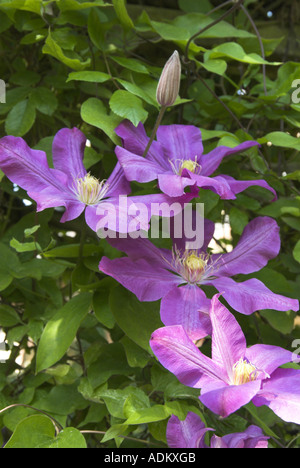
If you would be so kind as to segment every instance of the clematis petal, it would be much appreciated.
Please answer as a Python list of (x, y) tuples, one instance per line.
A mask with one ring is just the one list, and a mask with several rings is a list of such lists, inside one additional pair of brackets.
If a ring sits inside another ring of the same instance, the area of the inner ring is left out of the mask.
[(115, 197), (123, 195), (128, 195), (131, 193), (131, 189), (130, 184), (126, 177), (123, 169), (118, 162), (113, 170), (113, 171), (109, 177), (106, 182), (108, 189), (106, 193), (106, 197)]
[(235, 194), (237, 194), (245, 190), (249, 187), (254, 186), (259, 186), (268, 190), (272, 192), (274, 196), (273, 201), (277, 200), (277, 195), (275, 190), (264, 180), (236, 180), (230, 176), (226, 175), (222, 175), (222, 179), (223, 177), (228, 183), (232, 192)]
[(171, 197), (178, 197), (184, 195), (186, 187), (192, 186), (196, 184), (196, 181), (189, 177), (184, 177), (174, 174), (170, 173), (166, 173), (162, 174), (158, 174), (158, 185), (161, 191), (167, 195)]
[(203, 149), (201, 133), (200, 129), (192, 125), (178, 125), (174, 124), (172, 125), (163, 125), (158, 128), (157, 133), (157, 140), (164, 152), (166, 158), (172, 161), (181, 160), (195, 160), (195, 156), (199, 161), (201, 154), (202, 156)]
[(240, 144), (233, 148), (228, 147), (224, 146), (219, 146), (210, 152), (206, 154), (201, 156), (200, 160), (198, 161), (202, 168), (202, 174), (205, 176), (210, 176), (219, 166), (224, 158), (228, 156), (233, 154), (240, 153), (252, 147), (256, 146), (260, 146), (258, 142), (252, 141), (247, 141)]
[[(141, 121), (136, 128), (129, 120), (124, 120), (115, 130), (116, 134), (121, 138), (124, 148), (130, 152), (137, 155), (142, 156), (144, 152), (149, 141), (149, 137), (147, 135), (143, 125)], [(151, 161), (159, 166), (164, 167), (166, 171), (170, 169), (170, 165), (161, 148), (160, 144), (154, 140), (146, 156), (146, 159)]]
[(170, 269), (169, 267), (172, 261), (172, 252), (168, 249), (164, 249), (156, 247), (149, 239), (143, 238), (132, 238), (128, 235), (125, 239), (120, 236), (116, 236), (116, 238), (108, 238), (108, 241), (111, 246), (125, 253), (134, 261), (142, 258), (146, 260), (153, 266), (155, 265), (161, 268), (165, 268)]
[(267, 217), (257, 217), (250, 222), (245, 228), (238, 243), (231, 252), (225, 254), (213, 255), (212, 260), (215, 264), (215, 274), (218, 276), (232, 276), (240, 273), (245, 274), (251, 273), (259, 270), (267, 264), (269, 260), (276, 257), (280, 250), (280, 244), (279, 227), (274, 219)]
[(153, 266), (145, 260), (141, 259), (134, 261), (128, 258), (120, 258), (112, 260), (105, 257), (103, 257), (99, 265), (100, 271), (114, 278), (126, 288), (135, 294), (140, 301), (155, 301), (160, 299), (171, 289), (176, 285), (180, 284), (181, 278), (166, 270), (158, 268), (156, 265)]
[(163, 366), (171, 372), (185, 385), (196, 388), (200, 388), (201, 377), (204, 375), (208, 377), (209, 381), (219, 382), (224, 376), (223, 370), (209, 358), (201, 352), (189, 337), (182, 326), (178, 325), (176, 326), (169, 326), (158, 329), (153, 333), (150, 341), (150, 345), (153, 352)]
[(260, 281), (254, 278), (238, 283), (230, 278), (223, 277), (212, 280), (211, 283), (220, 292), (231, 307), (237, 311), (246, 315), (249, 315), (256, 311), (266, 309), (270, 309), (282, 311), (286, 311), (290, 310), (297, 311), (299, 310), (299, 301), (281, 295), (275, 294), (270, 290)]
[(183, 175), (187, 172), (189, 172), (190, 178), (195, 181), (197, 187), (205, 189), (209, 189), (220, 196), (221, 199), (235, 199), (236, 197), (231, 189), (230, 185), (227, 181), (223, 176), (210, 177), (202, 175), (195, 174), (190, 171), (184, 170)]
[(206, 298), (204, 292), (196, 285), (185, 285), (180, 287), (176, 287), (170, 290), (169, 293), (162, 298), (160, 313), (162, 322), (167, 326), (176, 325), (182, 325), (185, 330), (192, 340), (197, 340), (211, 334), (211, 323), (209, 315), (210, 300)]
[(196, 414), (192, 412), (189, 412), (186, 417), (186, 419), (182, 421), (176, 416), (172, 415), (168, 422), (167, 426), (166, 435), (168, 447), (173, 448), (207, 448), (207, 447), (204, 441), (204, 437), (207, 431), (214, 430), (210, 428), (206, 428), (200, 417)]
[(68, 176), (70, 185), (78, 178), (84, 178), (87, 172), (83, 164), (83, 160), (86, 141), (86, 136), (77, 128), (75, 127), (71, 129), (65, 128), (58, 131), (54, 138), (52, 148), (53, 163), (55, 168), (61, 171)]
[(22, 138), (9, 136), (0, 139), (0, 168), (11, 181), (15, 183), (28, 192), (29, 197), (36, 201), (38, 212), (46, 208), (64, 206), (68, 209), (72, 205), (77, 203), (76, 197), (68, 187), (68, 180), (67, 175), (58, 170), (49, 168), (46, 155), (43, 151), (35, 150), (31, 149)]
[[(228, 434), (222, 437), (222, 442), (226, 448), (268, 448), (268, 441), (269, 437), (264, 435), (260, 427), (254, 425), (250, 425), (244, 432)], [(213, 436), (211, 443), (211, 448), (215, 448), (213, 438), (217, 436)]]
[(43, 151), (31, 149), (23, 139), (19, 137), (6, 136), (0, 140), (0, 168), (10, 180), (18, 185), (25, 190), (33, 193), (37, 193), (51, 186), (59, 193), (66, 189), (67, 183), (67, 176), (62, 172), (54, 169), (50, 169), (48, 164), (46, 155)]
[(250, 402), (260, 390), (261, 382), (260, 380), (255, 380), (239, 385), (227, 385), (224, 383), (219, 382), (219, 383), (206, 386), (201, 389), (200, 401), (209, 409), (216, 414), (222, 417), (226, 417), (235, 412), (243, 406)]
[(284, 369), (280, 368), (273, 372), (270, 379), (266, 379), (263, 383), (262, 389), (253, 400), (253, 403), (257, 406), (267, 405), (272, 411), (284, 421), (293, 423), (300, 424), (300, 371), (297, 369)]
[(233, 374), (233, 366), (242, 357), (243, 359), (246, 348), (246, 342), (244, 334), (240, 326), (235, 318), (219, 300), (220, 293), (212, 297), (210, 311), (210, 317), (212, 325), (212, 359), (221, 367), (225, 369), (228, 377), (227, 381), (231, 383)]
[(58, 190), (50, 186), (39, 192), (28, 192), (28, 195), (33, 199), (37, 201), (37, 212), (42, 211), (47, 208), (56, 207), (65, 207), (65, 211), (61, 219), (62, 223), (73, 220), (80, 216), (85, 209), (85, 205), (72, 196), (72, 193), (63, 190), (59, 192)]
[(252, 346), (246, 350), (245, 356), (254, 366), (270, 375), (275, 370), (282, 365), (293, 361), (294, 353), (290, 351), (277, 346), (260, 344), (257, 344)]
[[(198, 213), (197, 210), (188, 211), (184, 210), (184, 212), (171, 220), (171, 239), (172, 237), (174, 248), (183, 253), (190, 244), (202, 244), (201, 248), (196, 248), (201, 252), (206, 252), (209, 244), (214, 235), (215, 227), (215, 223), (209, 219), (205, 219), (202, 217), (202, 213)], [(175, 226), (178, 228), (181, 227), (177, 233)], [(203, 232), (201, 231), (203, 226)]]
[(142, 183), (150, 182), (157, 179), (158, 175), (159, 174), (165, 171), (165, 169), (155, 161), (152, 161), (143, 157), (130, 152), (122, 147), (117, 146), (115, 149), (116, 156), (123, 169), (127, 179), (130, 181), (136, 181)]

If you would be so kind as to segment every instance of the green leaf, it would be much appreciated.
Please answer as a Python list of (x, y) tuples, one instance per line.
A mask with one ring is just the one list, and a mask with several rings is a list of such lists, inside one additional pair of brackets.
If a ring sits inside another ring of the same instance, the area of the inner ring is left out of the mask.
[(131, 413), (127, 420), (125, 422), (126, 425), (133, 425), (149, 423), (163, 420), (169, 417), (171, 413), (167, 406), (161, 405), (155, 405), (150, 408), (146, 408), (138, 409)]
[(25, 99), (25, 100), (18, 102), (10, 111), (6, 119), (5, 124), (5, 130), (8, 135), (19, 136), (23, 136), (30, 130), (33, 125), (35, 121), (36, 115), (35, 107), (31, 99)]
[(72, 10), (80, 10), (93, 7), (104, 6), (106, 5), (103, 0), (98, 0), (86, 2), (80, 2), (76, 0), (56, 0), (56, 2), (59, 8), (62, 12)]
[(127, 12), (125, 0), (113, 0), (113, 5), (117, 16), (126, 31), (134, 28), (134, 25), (130, 17)]
[(47, 448), (67, 449), (74, 448), (78, 449), (82, 449), (87, 448), (87, 445), (84, 437), (78, 429), (71, 427), (67, 427), (61, 431), (53, 441), (49, 444)]
[(43, 114), (51, 116), (55, 111), (57, 109), (58, 103), (57, 99), (53, 92), (49, 89), (41, 86), (41, 87), (36, 88), (33, 92), (31, 96), (31, 100), (32, 102), (36, 108), (38, 110)]
[[(64, 258), (77, 258), (79, 254), (80, 250), (80, 244), (68, 244), (70, 245), (65, 245), (57, 247), (46, 252), (44, 252), (44, 256), (50, 258), (57, 258), (55, 257)], [(97, 245), (89, 244), (85, 244), (82, 253), (83, 256), (89, 256), (95, 253), (99, 252), (99, 246)]]
[(227, 42), (220, 45), (206, 52), (204, 55), (205, 60), (210, 59), (217, 59), (224, 56), (241, 62), (256, 65), (266, 64), (271, 65), (280, 65), (280, 62), (269, 62), (265, 60), (259, 55), (255, 53), (251, 53), (247, 54), (242, 47), (238, 44), (234, 42)]
[(1, 267), (0, 268), (0, 291), (2, 291), (6, 289), (12, 283), (13, 279), (13, 277), (5, 268)]
[(72, 69), (77, 70), (82, 70), (88, 66), (89, 66), (91, 60), (89, 59), (82, 63), (78, 58), (70, 58), (66, 56), (59, 44), (55, 42), (50, 33), (49, 33), (42, 51), (44, 54), (48, 54), (52, 56), (64, 64)]
[(246, 405), (245, 406), (245, 407), (250, 414), (251, 414), (258, 424), (263, 430), (265, 434), (275, 438), (278, 439), (278, 437), (267, 425), (259, 416), (258, 413), (258, 409), (254, 406), (252, 402), (251, 402)]
[(71, 72), (68, 77), (66, 81), (67, 82), (74, 80), (78, 81), (82, 81), (98, 83), (102, 83), (110, 79), (111, 79), (110, 75), (106, 73), (98, 71), (82, 71), (80, 72)]
[(148, 69), (144, 64), (139, 61), (135, 59), (128, 58), (122, 57), (111, 56), (112, 60), (113, 60), (117, 63), (123, 67), (138, 73), (145, 74), (149, 75), (149, 71)]
[(29, 238), (30, 237), (35, 233), (38, 231), (41, 226), (40, 225), (36, 225), (31, 228), (28, 228), (24, 230), (24, 232), (25, 238)]
[(139, 98), (124, 90), (116, 90), (110, 99), (109, 103), (111, 110), (116, 114), (122, 117), (131, 121), (136, 128), (139, 122), (143, 122), (147, 119), (148, 113), (143, 107), (142, 102)]
[(151, 335), (154, 330), (163, 326), (163, 325), (160, 319), (159, 308), (159, 302), (141, 302), (130, 292), (120, 286), (118, 286), (111, 290), (110, 303), (112, 311), (117, 323), (128, 337), (142, 348), (152, 353), (149, 342)]
[(296, 261), (300, 263), (300, 239), (296, 244), (293, 250), (293, 257), (294, 257)]
[(84, 437), (79, 430), (71, 427), (64, 428), (55, 438), (55, 428), (53, 422), (49, 417), (42, 415), (31, 415), (20, 422), (17, 426), (13, 434), (4, 448), (74, 448), (86, 448), (86, 442)]
[(51, 366), (61, 359), (70, 346), (82, 321), (89, 311), (91, 305), (92, 295), (88, 293), (81, 293), (81, 294), (73, 298), (57, 312), (47, 324), (42, 334), (37, 351), (37, 356), (36, 371), (39, 372)]
[(10, 246), (20, 253), (23, 252), (29, 252), (37, 250), (41, 251), (41, 248), (38, 243), (34, 242), (30, 242), (22, 243), (17, 240), (14, 237), (10, 242)]
[(13, 434), (7, 443), (4, 448), (47, 448), (47, 447), (55, 437), (55, 428), (53, 423), (49, 417), (42, 415), (31, 415), (20, 422), (17, 426)]
[(91, 97), (81, 105), (81, 118), (87, 123), (100, 129), (111, 139), (114, 144), (119, 144), (119, 139), (115, 133), (115, 128), (120, 124), (121, 118), (114, 114), (108, 115), (105, 107), (103, 103), (99, 99)]
[(299, 138), (295, 138), (287, 133), (283, 132), (276, 131), (278, 132), (272, 132), (267, 134), (262, 138), (258, 139), (259, 144), (260, 143), (266, 143), (270, 142), (275, 146), (286, 148), (288, 148), (295, 149), (299, 151), (300, 149), (300, 143)]
[(4, 304), (0, 304), (0, 326), (3, 327), (11, 327), (21, 323), (21, 320), (19, 316), (12, 307), (9, 306)]

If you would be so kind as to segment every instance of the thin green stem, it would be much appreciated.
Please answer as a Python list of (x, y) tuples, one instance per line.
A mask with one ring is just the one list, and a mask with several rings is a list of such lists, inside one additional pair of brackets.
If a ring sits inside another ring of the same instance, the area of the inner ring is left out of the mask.
[[(127, 436), (122, 435), (118, 435), (118, 437), (133, 441), (143, 443), (149, 445), (157, 446), (157, 444), (145, 440)], [(105, 431), (89, 430), (81, 430), (83, 431), (79, 431), (83, 434), (92, 434), (105, 435), (106, 433)]]
[(57, 432), (58, 432), (63, 429), (63, 426), (54, 418), (46, 412), (42, 410), (29, 405), (20, 403), (16, 403), (8, 406), (0, 410), (0, 414), (1, 414), (8, 410), (12, 408), (19, 407), (23, 407), (28, 408), (41, 413), (45, 415), (51, 419), (55, 427)]
[[(258, 39), (260, 46), (262, 58), (265, 60), (265, 54), (263, 42), (257, 27), (255, 23), (250, 14), (243, 4), (241, 4), (240, 7), (248, 19), (252, 26)], [(262, 65), (263, 77), (263, 81), (264, 91), (265, 95), (267, 95), (266, 76), (266, 65), (264, 64)]]
[(166, 106), (162, 106), (160, 109), (157, 119), (148, 143), (144, 151), (143, 156), (144, 157), (146, 156), (155, 138), (157, 130), (161, 122), (166, 109)]
[(225, 19), (228, 16), (241, 6), (244, 0), (239, 0), (238, 2), (234, 3), (234, 5), (226, 12), (217, 19), (212, 22), (206, 26), (190, 37), (186, 45), (185, 49), (184, 58), (185, 56), (185, 61), (187, 64), (189, 60), (188, 57), (189, 48), (192, 41), (209, 29)]

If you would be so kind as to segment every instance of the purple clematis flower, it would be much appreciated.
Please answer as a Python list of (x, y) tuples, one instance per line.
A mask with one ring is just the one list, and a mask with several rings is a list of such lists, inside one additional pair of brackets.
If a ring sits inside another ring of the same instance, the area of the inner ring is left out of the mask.
[[(52, 150), (54, 169), (49, 167), (46, 155), (43, 151), (31, 149), (22, 138), (10, 136), (3, 137), (0, 141), (0, 168), (10, 180), (28, 192), (29, 197), (37, 202), (37, 211), (52, 207), (65, 207), (65, 212), (62, 218), (62, 222), (70, 221), (78, 217), (85, 211), (85, 219), (90, 228), (96, 231), (101, 227), (118, 228), (115, 217), (122, 219), (123, 232), (130, 232), (130, 223), (136, 216), (140, 209), (134, 207), (140, 203), (146, 206), (146, 216), (140, 216), (140, 223), (141, 229), (148, 229), (151, 216), (150, 203), (173, 203), (173, 200), (163, 194), (157, 194), (146, 196), (128, 197), (125, 211), (124, 210), (125, 204), (120, 204), (120, 197), (128, 195), (131, 191), (129, 183), (119, 162), (107, 180), (100, 181), (88, 173), (83, 164), (84, 151), (86, 143), (86, 136), (76, 127), (72, 129), (65, 128), (60, 130), (54, 138)], [(194, 194), (186, 194), (179, 202), (187, 202), (194, 198)], [(129, 209), (135, 215), (128, 216)]]
[(265, 266), (269, 260), (277, 256), (280, 249), (279, 227), (274, 219), (267, 217), (258, 217), (250, 222), (246, 227), (236, 247), (230, 253), (209, 255), (205, 252), (213, 234), (214, 223), (205, 221), (205, 237), (203, 247), (197, 250), (185, 250), (186, 239), (174, 240), (173, 251), (156, 247), (147, 239), (138, 239), (134, 241), (129, 239), (112, 239), (108, 241), (115, 247), (129, 256), (113, 260), (103, 257), (100, 263), (100, 270), (113, 277), (125, 287), (134, 293), (140, 301), (155, 301), (162, 298), (160, 311), (162, 322), (166, 325), (182, 325), (193, 339), (199, 339), (210, 333), (209, 307), (211, 303), (200, 286), (212, 285), (221, 293), (229, 305), (239, 312), (248, 315), (258, 310), (265, 309), (273, 309), (283, 311), (292, 310), (297, 311), (299, 307), (299, 301), (275, 294), (260, 281), (254, 278), (241, 282), (237, 282), (230, 277), (239, 274), (248, 274), (259, 270)]
[(210, 446), (206, 446), (204, 439), (206, 432), (215, 430), (206, 427), (199, 416), (193, 412), (189, 412), (186, 417), (186, 419), (182, 421), (176, 416), (172, 415), (168, 422), (166, 435), (169, 448), (268, 448), (268, 441), (269, 437), (265, 436), (260, 428), (254, 425), (249, 426), (244, 432), (228, 434), (222, 437), (214, 435), (211, 437)]
[(153, 142), (145, 158), (142, 156), (149, 140), (142, 123), (135, 127), (128, 121), (124, 121), (115, 130), (122, 141), (123, 147), (117, 145), (115, 152), (128, 180), (142, 183), (157, 180), (160, 190), (171, 197), (183, 195), (185, 188), (192, 185), (212, 190), (218, 194), (222, 199), (235, 199), (237, 194), (254, 185), (264, 187), (273, 193), (276, 199), (276, 192), (263, 180), (251, 180), (239, 181), (227, 175), (210, 176), (216, 171), (224, 157), (241, 152), (259, 144), (254, 141), (247, 141), (233, 148), (222, 146), (216, 148), (207, 154), (203, 154), (203, 149), (201, 132), (197, 127), (189, 125), (174, 125), (160, 126), (157, 131), (157, 140)]
[(153, 353), (164, 367), (177, 376), (180, 382), (187, 386), (201, 389), (200, 400), (208, 409), (222, 417), (226, 417), (251, 401), (257, 406), (267, 405), (283, 420), (289, 422), (300, 423), (300, 370), (279, 367), (294, 360), (294, 353), (276, 346), (259, 344), (247, 348), (244, 334), (235, 318), (218, 300), (219, 295), (215, 295), (212, 300), (210, 311), (210, 316), (212, 324), (212, 345), (211, 358), (203, 354), (180, 325), (160, 328), (153, 333), (150, 342)]

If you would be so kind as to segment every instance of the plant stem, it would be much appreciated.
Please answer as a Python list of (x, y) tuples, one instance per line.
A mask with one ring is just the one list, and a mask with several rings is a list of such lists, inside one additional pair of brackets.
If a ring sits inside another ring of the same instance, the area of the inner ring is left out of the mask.
[(148, 143), (144, 151), (143, 156), (144, 157), (146, 156), (153, 142), (156, 135), (157, 130), (161, 122), (166, 109), (166, 106), (162, 106), (160, 109), (157, 119), (150, 138)]
[[(265, 61), (265, 54), (263, 42), (257, 27), (255, 23), (250, 14), (243, 4), (240, 5), (240, 6), (242, 10), (248, 19), (252, 26), (258, 39), (260, 46), (262, 57)], [(262, 66), (263, 78), (264, 94), (267, 95), (266, 76), (266, 66), (264, 63)]]

